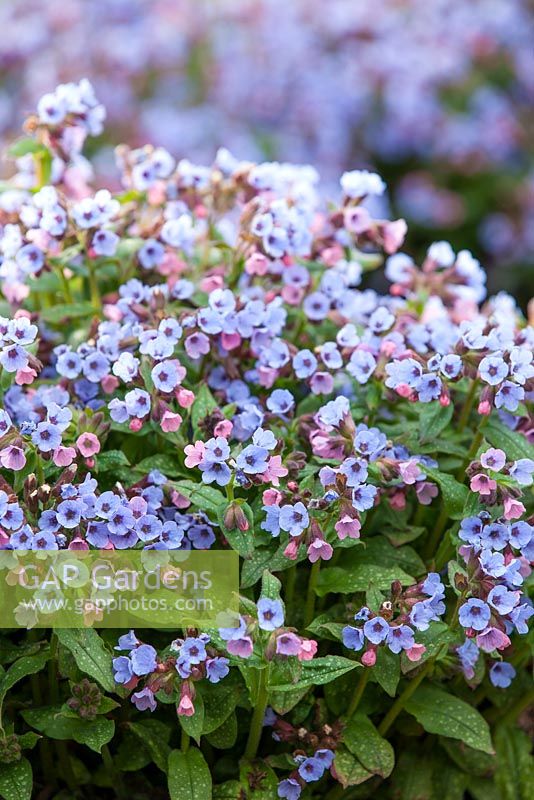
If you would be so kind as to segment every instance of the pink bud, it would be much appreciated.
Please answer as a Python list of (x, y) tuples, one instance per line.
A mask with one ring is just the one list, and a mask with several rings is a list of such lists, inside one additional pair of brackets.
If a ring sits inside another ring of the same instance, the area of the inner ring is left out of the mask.
[(415, 662), (419, 661), (426, 650), (425, 646), (421, 644), (414, 644), (411, 648), (405, 651), (408, 658), (411, 662)]
[(245, 271), (250, 275), (257, 275), (261, 276), (267, 274), (268, 265), (268, 261), (266, 257), (259, 253), (254, 253), (245, 261)]
[(174, 394), (181, 408), (189, 408), (195, 400), (195, 396), (193, 392), (183, 388), (181, 388)]
[(227, 438), (231, 435), (233, 428), (233, 423), (229, 420), (225, 419), (217, 423), (214, 428), (214, 436), (217, 437), (221, 436), (222, 437)]
[(298, 551), (300, 542), (297, 538), (292, 538), (289, 542), (284, 551), (284, 556), (289, 559), (294, 560), (297, 558)]
[(143, 425), (143, 423), (142, 419), (138, 418), (134, 418), (130, 421), (129, 425), (129, 429), (133, 432), (137, 432), (140, 431)]
[(376, 651), (372, 649), (365, 651), (362, 657), (362, 663), (364, 666), (371, 667), (375, 665), (376, 661)]
[(221, 344), (225, 350), (230, 351), (237, 348), (241, 343), (241, 336), (237, 333), (222, 333), (221, 338)]
[(478, 413), (481, 415), (488, 416), (491, 412), (491, 405), (489, 401), (485, 400), (479, 403), (478, 408)]

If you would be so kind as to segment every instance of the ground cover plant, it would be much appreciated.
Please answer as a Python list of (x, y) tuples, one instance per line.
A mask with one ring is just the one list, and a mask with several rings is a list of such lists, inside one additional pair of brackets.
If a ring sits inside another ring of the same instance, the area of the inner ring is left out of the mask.
[[(414, 262), (404, 220), (376, 219), (366, 203), (387, 189), (378, 174), (356, 169), (342, 175), (337, 195), (326, 201), (314, 168), (239, 161), (222, 149), (208, 168), (174, 158), (163, 148), (116, 149), (123, 189), (115, 194), (88, 185), (79, 157), (86, 137), (101, 134), (105, 113), (87, 80), (47, 93), (7, 155), (25, 164), (0, 193), (1, 265), (0, 547), (6, 551), (232, 549), (241, 557), (240, 614), (232, 627), (100, 630), (97, 615), (87, 608), (87, 628), (47, 630), (35, 627), (37, 611), (20, 610), (20, 631), (3, 631), (0, 640), (0, 795), (6, 799), (108, 797), (235, 800), (338, 798), (528, 798), (532, 784), (532, 642), (527, 626), (534, 611), (528, 595), (534, 548), (532, 521), (532, 330), (509, 294), (486, 299), (484, 270), (473, 255), (441, 241), (431, 244), (421, 265)], [(367, 287), (369, 276), (384, 272), (384, 294)]]

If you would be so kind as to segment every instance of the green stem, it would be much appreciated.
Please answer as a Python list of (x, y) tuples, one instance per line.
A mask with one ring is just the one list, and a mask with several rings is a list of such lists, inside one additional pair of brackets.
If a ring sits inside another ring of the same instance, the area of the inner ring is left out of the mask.
[(321, 564), (321, 560), (319, 558), (313, 565), (311, 569), (308, 585), (304, 618), (304, 627), (307, 627), (313, 621), (315, 613), (316, 589), (319, 577)]
[(348, 721), (355, 713), (363, 696), (370, 674), (370, 669), (364, 667), (363, 671), (357, 684), (346, 714)]
[(465, 471), (470, 462), (473, 460), (482, 442), (484, 434), (484, 428), (489, 417), (484, 417), (474, 438), (465, 459), (464, 460), (456, 475), (456, 479), (461, 482), (463, 482), (465, 478)]
[(73, 299), (68, 280), (64, 273), (62, 267), (58, 267), (58, 274), (62, 287), (64, 299), (67, 304), (73, 304)]
[(473, 407), (476, 396), (478, 385), (478, 379), (474, 379), (471, 384), (467, 397), (462, 409), (458, 422), (458, 426), (457, 428), (458, 432), (462, 432), (466, 426)]
[(268, 675), (269, 669), (267, 668), (259, 671), (259, 679), (257, 701), (254, 709), (247, 743), (245, 751), (245, 758), (252, 761), (256, 756), (262, 733), (264, 720), (268, 699)]
[(94, 310), (100, 312), (101, 310), (101, 298), (94, 264), (90, 258), (87, 262), (88, 270), (88, 276), (91, 300)]
[(423, 668), (419, 673), (408, 685), (404, 691), (397, 699), (381, 722), (378, 728), (379, 733), (383, 736), (388, 732), (391, 726), (405, 706), (406, 703), (413, 694), (424, 679), (432, 670), (434, 663), (434, 659), (429, 659)]
[(184, 754), (188, 751), (190, 743), (190, 737), (182, 727), (181, 738), (181, 750)]
[(444, 504), (441, 509), (440, 514), (436, 522), (435, 528), (428, 538), (425, 547), (425, 558), (427, 561), (432, 558), (438, 545), (449, 520), (449, 514)]

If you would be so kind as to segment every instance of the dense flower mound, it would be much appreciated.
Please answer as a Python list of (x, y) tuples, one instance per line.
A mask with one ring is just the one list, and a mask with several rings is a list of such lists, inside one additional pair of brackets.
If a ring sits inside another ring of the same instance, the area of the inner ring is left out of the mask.
[[(528, 591), (534, 552), (534, 531), (529, 514), (534, 459), (532, 414), (534, 333), (509, 295), (486, 299), (484, 270), (472, 254), (441, 241), (431, 244), (422, 265), (410, 258), (405, 220), (376, 219), (367, 200), (387, 189), (378, 174), (356, 169), (342, 175), (337, 197), (326, 204), (315, 169), (283, 163), (240, 162), (223, 148), (209, 167), (175, 159), (163, 147), (117, 148), (123, 190), (93, 189), (80, 165), (84, 139), (101, 133), (105, 113), (88, 82), (61, 85), (42, 99), (12, 151), (23, 167), (0, 195), (0, 313), (0, 546), (5, 550), (236, 550), (241, 560), (241, 610), (232, 627), (162, 631), (44, 631), (25, 639), (4, 634), (1, 652), (6, 671), (0, 697), (48, 663), (48, 677), (34, 676), (32, 709), (22, 683), (4, 707), (0, 793), (9, 800), (9, 782), (18, 781), (18, 798), (31, 798), (31, 764), (21, 751), (36, 744), (36, 730), (45, 737), (34, 783), (54, 788), (53, 739), (68, 790), (91, 783), (87, 758), (100, 792), (113, 787), (119, 796), (146, 796), (167, 780), (171, 799), (245, 798), (434, 797), (432, 786), (476, 800), (496, 784), (502, 797), (520, 796), (529, 782), (527, 706), (532, 702), (528, 624), (534, 610)], [(31, 628), (37, 620), (26, 609), (19, 623)], [(168, 776), (143, 768), (152, 762)]]

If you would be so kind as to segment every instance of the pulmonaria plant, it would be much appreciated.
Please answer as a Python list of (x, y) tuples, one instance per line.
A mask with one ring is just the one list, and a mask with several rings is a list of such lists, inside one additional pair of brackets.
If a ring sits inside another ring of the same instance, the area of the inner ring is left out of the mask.
[[(99, 133), (104, 112), (85, 81), (46, 95), (28, 128), (35, 137), (17, 144), (35, 160), (32, 182), (17, 176), (0, 193), (0, 272), (4, 315), (0, 320), (0, 546), (10, 560), (7, 580), (17, 582), (16, 557), (25, 551), (144, 551), (233, 550), (240, 556), (239, 614), (210, 627), (201, 624), (160, 631), (96, 632), (103, 617), (93, 596), (82, 609), (86, 629), (1, 637), (5, 693), (33, 673), (34, 709), (23, 694), (4, 703), (0, 756), (0, 795), (8, 779), (22, 786), (20, 798), (31, 797), (31, 770), (23, 750), (35, 744), (35, 731), (58, 742), (62, 773), (70, 791), (81, 773), (80, 744), (103, 756), (97, 785), (113, 787), (122, 798), (136, 790), (131, 764), (155, 793), (166, 779), (171, 798), (338, 797), (414, 797), (405, 777), (416, 772), (425, 786), (453, 784), (476, 800), (494, 778), (501, 786), (528, 761), (527, 708), (532, 699), (528, 623), (534, 612), (529, 594), (534, 546), (532, 520), (534, 333), (509, 295), (485, 299), (485, 273), (475, 257), (444, 242), (432, 243), (421, 265), (401, 249), (407, 232), (404, 220), (374, 219), (368, 199), (385, 191), (380, 176), (360, 169), (343, 174), (338, 198), (324, 204), (316, 170), (287, 164), (243, 162), (222, 149), (209, 167), (176, 160), (164, 148), (118, 149), (123, 192), (113, 193), (71, 180), (84, 137)], [(36, 784), (48, 792), (54, 765), (45, 741), (42, 764), (34, 763)], [(367, 277), (384, 263), (389, 292), (378, 294)], [(37, 610), (19, 610), (21, 628), (44, 623)], [(45, 664), (50, 707), (42, 707)], [(143, 768), (153, 761), (166, 778)]]

